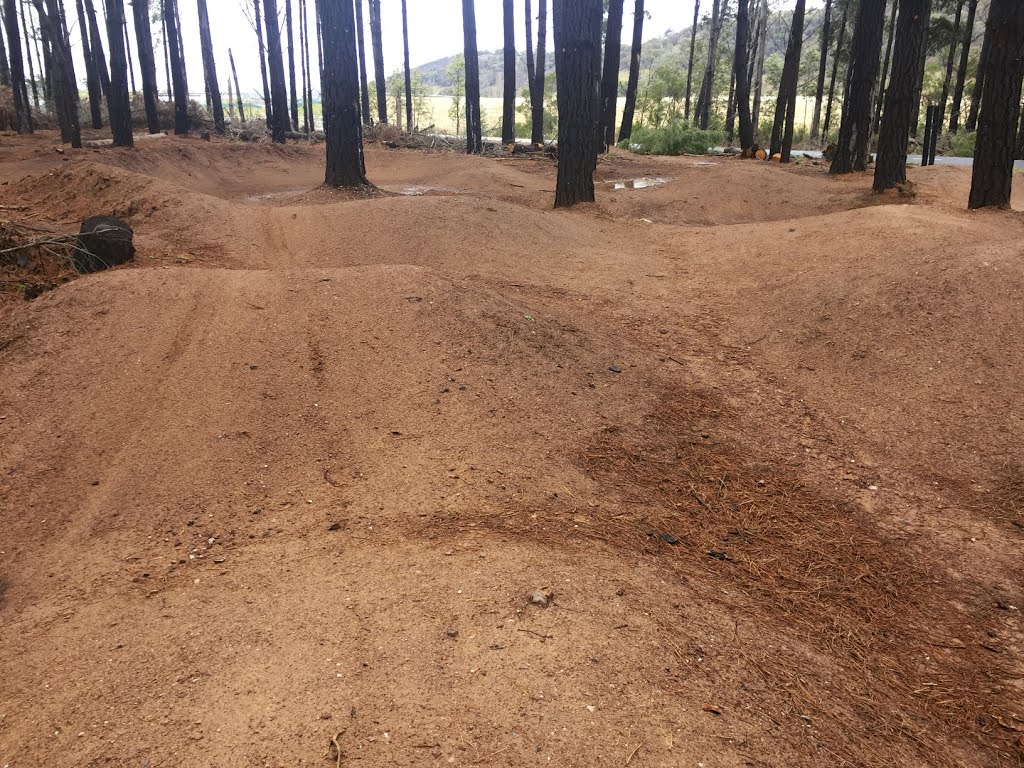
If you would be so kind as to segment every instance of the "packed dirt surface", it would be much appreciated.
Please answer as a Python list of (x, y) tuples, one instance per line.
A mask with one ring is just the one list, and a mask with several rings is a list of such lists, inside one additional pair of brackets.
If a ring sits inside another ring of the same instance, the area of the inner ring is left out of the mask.
[(969, 169), (911, 169), (912, 193), (872, 196), (867, 175), (835, 179), (810, 160), (791, 167), (725, 158), (641, 158), (616, 152), (600, 162), (597, 204), (552, 211), (555, 167), (547, 158), (483, 158), (369, 146), (366, 166), (378, 191), (361, 195), (320, 189), (324, 149), (166, 139), (128, 150), (55, 152), (52, 136), (0, 139), (0, 218), (73, 233), (88, 215), (124, 216), (136, 230), (137, 264), (74, 280), (28, 303), (5, 294), (0, 325), (0, 766), (624, 766), (1018, 766), (1024, 763), (1024, 217), (1011, 211), (966, 211)]

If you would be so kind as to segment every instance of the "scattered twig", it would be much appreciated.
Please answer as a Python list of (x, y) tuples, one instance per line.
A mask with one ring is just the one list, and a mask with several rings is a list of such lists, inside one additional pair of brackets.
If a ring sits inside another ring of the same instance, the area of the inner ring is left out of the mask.
[(529, 634), (540, 638), (542, 643), (546, 641), (546, 639), (554, 639), (554, 636), (550, 635), (547, 635), (533, 631), (533, 630), (519, 628), (517, 631)]
[(627, 758), (624, 764), (624, 768), (629, 765), (633, 758), (642, 747), (646, 744), (646, 740), (636, 746)]

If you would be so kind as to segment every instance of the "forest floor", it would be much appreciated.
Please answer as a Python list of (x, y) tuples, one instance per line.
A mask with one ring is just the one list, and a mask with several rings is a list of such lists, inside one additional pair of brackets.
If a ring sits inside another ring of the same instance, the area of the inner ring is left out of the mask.
[[(88, 215), (122, 215), (136, 228), (137, 264), (74, 280), (30, 302), (8, 297), (0, 316), (0, 767), (77, 766), (705, 766), (1021, 766), (1024, 757), (1024, 215), (966, 209), (969, 169), (911, 169), (916, 195), (872, 196), (867, 175), (833, 179), (817, 164), (790, 166), (718, 158), (639, 158), (616, 152), (600, 164), (597, 204), (552, 211), (555, 170), (550, 161), (368, 148), (368, 175), (382, 190), (365, 196), (321, 190), (323, 147), (247, 145), (168, 139), (134, 149), (55, 153), (53, 137), (0, 137), (0, 217), (73, 232)], [(643, 189), (615, 185), (639, 177), (666, 180)]]

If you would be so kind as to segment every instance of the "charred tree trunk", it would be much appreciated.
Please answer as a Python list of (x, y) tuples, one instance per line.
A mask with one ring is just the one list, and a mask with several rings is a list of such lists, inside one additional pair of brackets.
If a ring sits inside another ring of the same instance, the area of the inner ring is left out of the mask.
[(759, 31), (757, 35), (757, 50), (754, 62), (752, 80), (753, 95), (752, 114), (752, 120), (756, 136), (759, 131), (759, 126), (763, 87), (763, 75), (767, 38), (767, 26), (770, 12), (767, 0), (763, 0), (761, 11), (759, 15)]
[(531, 111), (532, 119), (531, 141), (536, 144), (542, 144), (544, 140), (544, 98), (546, 87), (546, 74), (547, 52), (546, 46), (547, 36), (547, 4), (548, 0), (539, 0), (538, 9), (537, 44), (535, 67), (536, 84), (531, 96), (534, 100)]
[(241, 91), (239, 85), (238, 77), (232, 50), (229, 47), (229, 59), (234, 83), (236, 100), (240, 123), (245, 123), (246, 119)]
[(172, 77), (170, 67), (170, 60), (169, 47), (166, 23), (166, 19), (161, 11), (160, 18), (161, 18), (162, 44), (164, 57), (166, 82), (167, 86), (167, 101), (173, 101)]
[(207, 91), (210, 97), (214, 120), (215, 132), (222, 134), (226, 132), (223, 107), (213, 48), (207, 5), (207, 0), (197, 0), (198, 15), (204, 74)]
[(788, 163), (790, 159), (794, 130), (796, 100), (798, 87), (799, 67), (802, 50), (803, 29), (806, 0), (797, 0), (792, 19), (792, 23), (776, 106), (773, 131), (771, 139), (771, 156), (780, 153), (782, 162)]
[[(31, 12), (31, 7), (25, 4), (25, 0), (21, 0), (22, 6), (21, 23), (24, 47), (24, 57), (28, 64), (29, 74), (29, 83), (31, 87), (33, 96), (33, 103), (37, 112), (40, 108), (39, 88), (36, 81), (32, 42), (28, 32), (27, 18)], [(11, 51), (12, 83), (14, 83), (13, 58), (13, 51)], [(28, 106), (27, 87), (23, 93), (25, 105)], [(24, 80), (24, 64), (21, 68), (23, 82)], [(15, 26), (13, 36), (17, 37), (17, 30)], [(29, 108), (28, 112), (31, 124), (31, 112)]]
[[(403, 43), (404, 51), (404, 70), (406, 105), (406, 116), (407, 130), (411, 133), (413, 129), (413, 104), (408, 25), (407, 0), (402, 0)], [(514, 129), (514, 44), (514, 29), (512, 35), (512, 58), (513, 66), (512, 77), (513, 81), (512, 86), (513, 114), (512, 120)], [(505, 56), (506, 63), (505, 67), (506, 77), (508, 73), (508, 52)], [(511, 14), (511, 0), (508, 0), (509, 6), (508, 13)], [(506, 29), (506, 44), (508, 40), (508, 29)]]
[(984, 80), (989, 71), (989, 61), (992, 41), (990, 36), (987, 32), (988, 27), (986, 24), (986, 33), (983, 39), (972, 96), (965, 127), (969, 131), (974, 131), (977, 127), (978, 116), (984, 92)]
[(164, 21), (167, 32), (167, 38), (170, 60), (174, 99), (175, 115), (175, 123), (174, 127), (175, 135), (184, 136), (189, 133), (188, 102), (188, 86), (184, 62), (181, 56), (179, 42), (179, 30), (172, 0), (162, 0)]
[(726, 139), (729, 146), (733, 145), (735, 137), (735, 124), (736, 120), (735, 99), (736, 76), (735, 61), (731, 67), (729, 88), (727, 100), (726, 123)]
[[(301, 0), (302, 16), (300, 28), (304, 31), (304, 45), (303, 49), (304, 67), (306, 74), (306, 82), (304, 90), (304, 99), (307, 125), (310, 132), (315, 131), (315, 118), (313, 110), (312, 77), (310, 54), (310, 37), (308, 23), (308, 0)], [(314, 7), (314, 13), (319, 24), (320, 15), (318, 9)], [(323, 68), (321, 64), (319, 71), (322, 79)]]
[(748, 0), (738, 0), (737, 13), (737, 32), (735, 52), (736, 101), (739, 123), (739, 131), (740, 147), (745, 150), (751, 148), (755, 143), (753, 122), (751, 118), (750, 103), (750, 89), (748, 65), (749, 23), (749, 7)]
[(712, 8), (712, 16), (708, 47), (708, 56), (695, 112), (695, 123), (702, 129), (707, 129), (710, 123), (711, 105), (717, 61), (717, 49), (721, 31), (724, 20), (725, 10), (728, 0), (714, 0)]
[(892, 0), (892, 4), (888, 27), (886, 49), (882, 68), (879, 79), (879, 83), (872, 126), (872, 135), (877, 135), (880, 129), (881, 117), (889, 73), (896, 25), (896, 17), (900, 0)]
[(1017, 130), (1021, 109), (1022, 78), (1024, 78), (1024, 4), (1017, 0), (992, 0), (986, 27), (986, 44), (990, 50), (986, 62), (987, 69), (983, 74), (984, 90), (981, 96), (980, 114), (969, 204), (971, 209), (993, 206), (1006, 208), (1010, 205)]
[(288, 55), (288, 72), (289, 100), (291, 127), (292, 131), (299, 132), (297, 80), (295, 66), (294, 26), (292, 8), (292, 0), (285, 0), (285, 12)]
[(686, 86), (684, 106), (684, 118), (689, 121), (690, 117), (692, 95), (693, 69), (695, 61), (695, 48), (697, 32), (699, 21), (700, 0), (695, 0), (693, 23), (691, 28), (690, 45), (688, 62)]
[(308, 33), (307, 14), (305, 0), (298, 0), (299, 20), (299, 53), (301, 88), (303, 107), (302, 111), (303, 119), (303, 131), (308, 134), (312, 131), (312, 124), (310, 118), (310, 101), (308, 97), (309, 74), (306, 58), (306, 45)]
[(878, 73), (885, 14), (885, 0), (861, 0), (851, 48), (847, 91), (844, 106), (836, 155), (831, 165), (831, 173), (839, 174), (866, 170), (872, 114), (872, 97)]
[(264, 0), (264, 19), (267, 37), (268, 57), (273, 115), (271, 122), (271, 134), (274, 143), (285, 144), (289, 125), (288, 112), (288, 96), (285, 77), (282, 46), (277, 5), (277, 0)]
[(44, 38), (49, 41), (51, 54), (51, 74), (58, 118), (61, 129), (62, 141), (70, 144), (75, 148), (81, 148), (81, 136), (78, 112), (78, 94), (69, 42), (64, 33), (65, 24), (62, 18), (57, 0), (48, 0), (45, 9), (42, 0), (33, 0), (39, 19)]
[(503, 79), (503, 96), (502, 141), (507, 146), (515, 141), (516, 60), (513, 0), (503, 0), (503, 28), (504, 38), (503, 61), (504, 66)]
[(83, 0), (76, 0), (76, 8), (79, 24), (79, 28), (82, 44), (82, 56), (86, 71), (86, 79), (92, 129), (99, 129), (103, 127), (102, 109), (103, 101), (99, 75), (96, 69), (88, 33), (89, 27), (85, 12)]
[(359, 103), (360, 99), (360, 88), (354, 12), (351, 0), (318, 0), (325, 54), (323, 72), (323, 91), (327, 140), (326, 184), (333, 187), (359, 188), (368, 186), (365, 170), (362, 141), (362, 126)]
[[(8, 87), (12, 86), (11, 73), (5, 40), (7, 24), (6, 23), (6, 13), (2, 4), (0, 4), (0, 87)], [(15, 30), (18, 26), (15, 22)]]
[(136, 83), (133, 64), (129, 32), (128, 29), (127, 16), (125, 15), (122, 20), (122, 25), (125, 49), (128, 66), (129, 78), (132, 95), (137, 94)]
[(897, 25), (895, 52), (892, 64), (892, 75), (885, 96), (885, 103), (879, 136), (878, 153), (874, 177), (874, 191), (881, 192), (906, 182), (907, 149), (912, 128), (911, 124), (917, 83), (921, 76), (921, 52), (924, 47), (928, 0), (901, 0)]
[(111, 88), (108, 101), (110, 122), (114, 146), (129, 147), (134, 145), (127, 60), (123, 34), (124, 16), (123, 0), (108, 0), (107, 9), (107, 26), (111, 68)]
[(926, 22), (924, 28), (924, 43), (921, 48), (921, 59), (919, 71), (920, 75), (920, 79), (917, 84), (913, 102), (911, 124), (911, 136), (917, 136), (920, 122), (920, 114), (923, 90), (923, 79), (926, 65), (929, 28), (929, 23), (931, 8), (931, 0), (927, 0), (924, 14), (926, 18)]
[(527, 82), (531, 109), (531, 113), (535, 100), (535, 89), (536, 91), (533, 33), (532, 7), (531, 0), (524, 0), (525, 28), (525, 42), (526, 48), (525, 52), (527, 75)]
[(253, 0), (255, 29), (258, 40), (258, 44), (265, 110), (266, 122), (268, 129), (272, 127), (273, 121), (273, 105), (271, 97), (271, 90), (268, 76), (267, 53), (263, 31), (262, 13), (259, 0)]
[(950, 93), (956, 51), (961, 29), (962, 14), (966, 0), (959, 0), (956, 9), (954, 23), (954, 30), (946, 62), (946, 68), (941, 96), (939, 118), (940, 127), (945, 121), (945, 112)]
[(10, 81), (12, 86), (16, 125), (16, 129), (19, 134), (28, 134), (32, 132), (31, 112), (28, 102), (23, 63), (21, 42), (18, 27), (18, 18), (15, 0), (4, 0), (4, 25), (6, 30), (10, 60)]
[(823, 139), (827, 140), (830, 131), (838, 69), (847, 27), (848, 15), (847, 7), (844, 7), (840, 22), (828, 91), (825, 118), (823, 126), (822, 135)]
[(372, 122), (372, 110), (369, 92), (366, 63), (364, 35), (363, 6), (363, 0), (356, 0), (355, 5), (357, 36), (359, 64), (359, 73), (361, 88), (361, 97), (363, 124), (369, 126)]
[(643, 22), (645, 17), (644, 0), (635, 0), (633, 31), (631, 50), (630, 66), (622, 122), (618, 138), (620, 142), (629, 139), (632, 133), (639, 79), (642, 48)]
[(622, 52), (622, 8), (624, 0), (610, 0), (608, 7), (608, 24), (604, 42), (604, 65), (601, 76), (601, 130), (598, 139), (600, 148), (607, 152), (609, 148), (615, 145), (615, 115), (619, 100), (619, 63)]
[(817, 83), (815, 93), (815, 98), (810, 135), (811, 141), (817, 141), (820, 136), (820, 126), (821, 112), (823, 104), (827, 65), (827, 59), (831, 41), (831, 20), (832, 0), (826, 0), (824, 15), (821, 31), (821, 45)]
[(161, 132), (158, 111), (158, 102), (159, 94), (158, 90), (155, 57), (152, 39), (149, 15), (149, 0), (131, 0), (137, 45), (137, 50), (140, 62), (140, 71), (143, 87), (143, 96), (146, 115), (148, 132), (153, 135)]
[(482, 121), (480, 109), (480, 85), (474, 0), (462, 0), (464, 41), (465, 77), (465, 107), (467, 138), (467, 154), (479, 154), (482, 150)]
[(949, 128), (950, 132), (955, 132), (959, 130), (964, 91), (975, 22), (979, 0), (968, 0), (968, 15), (964, 26), (961, 44), (961, 53), (956, 78), (951, 109)]
[(89, 22), (89, 34), (91, 42), (91, 50), (94, 70), (98, 76), (102, 92), (105, 98), (109, 99), (110, 80), (108, 67), (103, 45), (98, 17), (93, 0), (85, 0), (85, 7)]
[(568, 207), (577, 203), (594, 201), (593, 175), (596, 168), (600, 114), (601, 54), (601, 28), (602, 0), (555, 0), (553, 5), (556, 59), (557, 92), (559, 115), (559, 152), (555, 207)]
[(383, 55), (382, 38), (382, 25), (380, 11), (380, 0), (368, 0), (369, 4), (371, 39), (376, 87), (378, 120), (382, 123), (387, 123), (387, 109), (386, 86)]

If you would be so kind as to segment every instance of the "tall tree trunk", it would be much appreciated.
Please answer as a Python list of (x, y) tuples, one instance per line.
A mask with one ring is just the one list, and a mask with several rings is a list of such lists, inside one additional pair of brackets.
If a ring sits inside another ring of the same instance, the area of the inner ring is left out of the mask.
[(993, 206), (1006, 208), (1010, 206), (1017, 130), (1020, 117), (1022, 82), (1024, 78), (1024, 4), (1018, 0), (992, 0), (987, 23), (985, 45), (990, 50), (986, 60), (986, 71), (978, 74), (984, 83), (978, 124), (977, 145), (974, 161), (969, 205), (971, 209)]
[(327, 154), (325, 184), (334, 187), (360, 188), (370, 185), (366, 179), (362, 140), (362, 125), (359, 103), (360, 93), (359, 70), (353, 6), (351, 0), (318, 0), (317, 4), (322, 26), (323, 46), (325, 52), (322, 89), (327, 131)]
[(50, 43), (51, 57), (51, 74), (58, 118), (61, 127), (62, 141), (71, 144), (73, 148), (81, 148), (81, 137), (78, 110), (78, 94), (69, 42), (64, 33), (65, 24), (62, 18), (57, 0), (48, 0), (45, 9), (42, 0), (33, 0), (44, 37)]
[(207, 91), (210, 95), (214, 120), (215, 132), (222, 134), (226, 132), (223, 107), (213, 47), (207, 7), (207, 0), (197, 0), (198, 15), (204, 74)]
[(847, 27), (848, 15), (848, 6), (844, 6), (840, 22), (828, 91), (825, 118), (822, 133), (823, 139), (827, 140), (830, 131), (838, 69)]
[(798, 88), (799, 68), (802, 51), (803, 28), (805, 13), (805, 0), (797, 0), (792, 19), (792, 23), (776, 105), (773, 131), (771, 139), (771, 155), (781, 154), (781, 162), (788, 163), (790, 159), (794, 129), (796, 100)]
[[(406, 108), (406, 119), (408, 132), (413, 132), (413, 105), (408, 26), (408, 17), (406, 0), (402, 0), (403, 39), (404, 49), (404, 65)], [(515, 88), (514, 81), (514, 30), (512, 40), (513, 82), (512, 86), (513, 112), (512, 121), (514, 130), (514, 92)], [(506, 64), (505, 70), (508, 75), (508, 53), (505, 54)], [(511, 0), (506, 0), (509, 4), (509, 13), (511, 13)], [(506, 29), (506, 43), (508, 38), (508, 33)]]
[(253, 0), (255, 29), (258, 40), (258, 44), (265, 110), (266, 123), (269, 130), (273, 124), (273, 105), (271, 95), (271, 90), (268, 76), (267, 53), (263, 31), (263, 16), (260, 6), (260, 0)]
[(122, 29), (128, 67), (130, 86), (131, 84), (131, 91), (133, 95), (137, 94), (137, 90), (136, 85), (130, 40), (127, 21), (127, 15), (122, 18)]
[(601, 88), (601, 134), (599, 138), (601, 148), (606, 151), (615, 144), (617, 103), (619, 84), (619, 72), (621, 53), (621, 42), (624, 0), (610, 0), (608, 9)]
[(831, 165), (831, 173), (838, 174), (866, 170), (872, 114), (872, 97), (878, 74), (885, 14), (885, 0), (861, 0), (851, 47), (847, 92), (845, 100), (836, 155)]
[(370, 21), (371, 40), (376, 86), (378, 121), (382, 123), (387, 123), (387, 110), (386, 87), (382, 40), (382, 24), (380, 10), (380, 0), (368, 0)]
[(989, 70), (988, 65), (992, 40), (987, 33), (987, 25), (986, 32), (983, 39), (972, 96), (965, 127), (969, 131), (976, 131), (979, 111), (983, 97), (984, 85), (984, 79)]
[(695, 124), (702, 129), (707, 129), (710, 122), (710, 110), (713, 93), (714, 82), (717, 60), (717, 48), (724, 15), (723, 0), (713, 0), (711, 22), (708, 44), (708, 54), (700, 90), (695, 111)]
[(700, 0), (695, 0), (693, 23), (691, 27), (690, 45), (687, 72), (686, 86), (684, 106), (684, 119), (689, 120), (690, 116), (692, 96), (693, 70), (695, 61), (695, 49), (696, 39), (699, 22), (699, 18)]
[(186, 136), (189, 131), (188, 104), (188, 85), (184, 62), (181, 56), (179, 42), (179, 33), (173, 0), (162, 0), (164, 21), (167, 32), (167, 38), (170, 60), (175, 112), (175, 121), (174, 130), (176, 136)]
[(536, 87), (535, 76), (535, 67), (533, 37), (533, 30), (532, 7), (531, 0), (524, 0), (525, 30), (525, 42), (526, 48), (525, 52), (527, 75), (527, 83), (531, 109), (532, 110), (535, 99), (535, 91)]
[[(6, 15), (3, 5), (0, 3), (0, 87), (12, 87), (11, 73), (5, 40), (7, 24), (6, 23)], [(14, 28), (17, 29), (17, 23)]]
[[(949, 98), (957, 46), (961, 29), (962, 14), (966, 0), (958, 0), (955, 13), (954, 28), (946, 63), (946, 68), (940, 102), (939, 126), (945, 123), (945, 112)], [(941, 127), (935, 129), (940, 132)]]
[(820, 136), (820, 120), (824, 97), (828, 53), (831, 41), (831, 20), (832, 0), (826, 0), (824, 15), (821, 31), (821, 44), (818, 75), (810, 136), (811, 141), (817, 141)]
[(632, 133), (639, 80), (642, 48), (643, 25), (645, 16), (644, 0), (635, 0), (633, 30), (630, 65), (625, 102), (621, 126), (618, 138), (620, 142), (629, 139)]
[(759, 127), (763, 88), (763, 75), (767, 41), (767, 26), (770, 14), (768, 0), (763, 0), (761, 11), (759, 15), (759, 31), (757, 35), (757, 50), (755, 58), (752, 82), (753, 94), (752, 117), (756, 140)]
[(168, 101), (173, 101), (172, 74), (171, 76), (169, 47), (166, 23), (166, 18), (161, 10), (160, 18), (161, 22), (163, 55), (165, 66), (165, 74), (167, 87)]
[(291, 129), (298, 132), (299, 128), (297, 83), (295, 64), (294, 26), (292, 8), (292, 0), (285, 0), (285, 10), (288, 58), (288, 80), (290, 101), (289, 102), (290, 109)]
[[(29, 36), (27, 20), (31, 13), (31, 6), (27, 5), (26, 0), (21, 0), (21, 24), (24, 46), (23, 50), (24, 58), (28, 62), (29, 76), (28, 84), (32, 87), (33, 103), (36, 110), (40, 110), (39, 89), (36, 80), (32, 40)], [(12, 83), (14, 82), (13, 63), (13, 50), (10, 54), (12, 70)], [(24, 97), (25, 104), (28, 105), (27, 90), (25, 88)], [(31, 124), (31, 109), (27, 110)], [(24, 81), (24, 65), (22, 65), (22, 78)], [(16, 37), (17, 31), (16, 27), (14, 31)]]
[(968, 0), (968, 15), (964, 27), (961, 44), (961, 54), (957, 71), (950, 117), (949, 130), (954, 133), (959, 130), (964, 91), (977, 9), (979, 0)]
[(110, 121), (114, 146), (131, 148), (134, 144), (126, 48), (124, 44), (123, 30), (125, 17), (124, 13), (123, 0), (107, 0), (107, 28), (111, 70), (111, 88), (108, 101)]
[(474, 0), (462, 0), (464, 41), (465, 77), (465, 105), (467, 140), (467, 154), (479, 154), (482, 150), (482, 119), (480, 109), (480, 85)]
[[(920, 55), (921, 61), (919, 70), (920, 78), (916, 88), (912, 110), (911, 125), (911, 136), (917, 136), (920, 123), (920, 115), (924, 83), (923, 81), (926, 65), (928, 46), (929, 24), (926, 20), (924, 31), (925, 36)], [(924, 14), (930, 22), (930, 16), (932, 1), (927, 0)]]
[(140, 62), (140, 71), (143, 87), (143, 97), (149, 134), (157, 134), (161, 132), (158, 110), (159, 95), (157, 82), (156, 65), (149, 16), (149, 0), (131, 0), (137, 45), (137, 50)]
[(85, 8), (89, 21), (89, 32), (94, 70), (98, 76), (103, 95), (109, 100), (110, 79), (108, 67), (103, 45), (103, 37), (101, 33), (96, 9), (93, 0), (85, 0)]
[(885, 95), (885, 103), (879, 136), (878, 151), (873, 187), (877, 193), (904, 183), (906, 179), (907, 149), (912, 127), (911, 123), (916, 90), (922, 64), (921, 52), (925, 44), (925, 28), (928, 22), (927, 10), (928, 0), (901, 0), (897, 25), (897, 32), (891, 79)]
[(242, 96), (240, 88), (234, 59), (232, 49), (229, 48), (229, 59), (235, 88), (235, 92), (240, 123), (244, 124), (246, 120)]
[(555, 207), (568, 207), (577, 203), (595, 201), (593, 175), (596, 168), (600, 118), (601, 56), (601, 28), (602, 0), (553, 0), (559, 130), (558, 145), (559, 151)]
[[(312, 77), (310, 54), (310, 36), (308, 24), (308, 0), (302, 0), (302, 15), (301, 28), (304, 32), (304, 59), (306, 75), (306, 85), (304, 91), (304, 97), (308, 128), (309, 132), (316, 131), (315, 118), (313, 110)], [(319, 10), (315, 6), (314, 11), (318, 25), (320, 17)], [(323, 69), (321, 65), (319, 72), (322, 78)]]
[(268, 57), (273, 115), (271, 122), (272, 141), (284, 145), (289, 125), (288, 98), (285, 76), (282, 45), (277, 4), (277, 0), (264, 0), (264, 19), (267, 37)]
[(532, 92), (532, 114), (531, 141), (535, 144), (544, 144), (544, 99), (546, 87), (546, 75), (547, 53), (546, 45), (548, 24), (547, 19), (548, 0), (539, 0), (538, 9), (537, 44), (535, 66), (535, 87)]
[(745, 150), (751, 148), (755, 144), (754, 131), (750, 108), (750, 89), (748, 63), (749, 27), (749, 7), (748, 0), (738, 0), (737, 15), (737, 33), (735, 51), (736, 102), (739, 121), (739, 131), (740, 147)]
[(726, 137), (728, 145), (732, 146), (735, 139), (735, 124), (736, 120), (735, 103), (736, 72), (735, 63), (735, 59), (733, 59), (733, 63), (730, 69), (730, 81), (727, 100), (726, 115)]
[(82, 44), (82, 56), (86, 71), (87, 90), (90, 108), (91, 125), (93, 129), (99, 129), (103, 127), (102, 106), (103, 99), (99, 76), (95, 66), (95, 61), (92, 54), (88, 31), (88, 24), (85, 13), (84, 5), (82, 0), (76, 0), (76, 8), (79, 24), (79, 28)]
[(312, 131), (309, 111), (310, 105), (307, 95), (309, 79), (309, 74), (305, 59), (306, 51), (306, 39), (308, 32), (305, 0), (298, 0), (299, 24), (299, 52), (301, 89), (303, 105), (303, 132), (308, 134)]
[(896, 22), (899, 0), (892, 0), (891, 9), (888, 26), (886, 49), (882, 69), (880, 74), (875, 105), (875, 111), (871, 130), (873, 135), (877, 135), (880, 129), (881, 117), (890, 69), (892, 51), (895, 34)]
[(28, 134), (32, 132), (31, 114), (25, 84), (24, 69), (21, 44), (18, 27), (18, 20), (16, 0), (3, 0), (4, 10), (4, 24), (6, 30), (10, 60), (10, 79), (12, 86), (16, 124), (16, 129), (19, 134)]
[(369, 126), (372, 122), (372, 110), (368, 85), (364, 38), (363, 5), (363, 0), (355, 0), (355, 4), (360, 81), (361, 85), (361, 97), (363, 124)]

